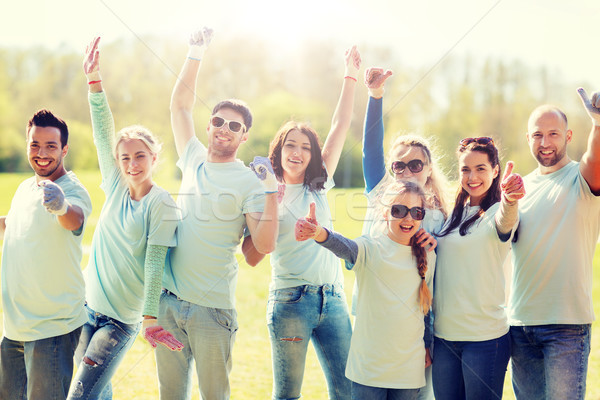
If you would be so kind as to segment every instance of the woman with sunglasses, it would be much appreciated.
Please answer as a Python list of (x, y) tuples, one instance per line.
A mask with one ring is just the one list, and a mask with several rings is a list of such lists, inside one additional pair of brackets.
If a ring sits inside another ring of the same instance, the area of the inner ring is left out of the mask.
[[(271, 143), (269, 155), (275, 174), (281, 184), (285, 186), (279, 209), (279, 233), (275, 251), (271, 253), (272, 278), (267, 309), (267, 321), (271, 342), (273, 366), (273, 399), (300, 398), (308, 343), (312, 342), (325, 375), (328, 387), (329, 399), (347, 399), (350, 395), (350, 382), (345, 376), (345, 368), (352, 331), (343, 286), (343, 276), (339, 260), (331, 253), (311, 241), (299, 243), (295, 240), (294, 227), (298, 216), (304, 214), (311, 203), (316, 203), (316, 213), (323, 224), (331, 228), (332, 222), (326, 193), (334, 186), (332, 177), (336, 169), (351, 120), (354, 102), (354, 94), (361, 61), (359, 53), (355, 46), (346, 52), (345, 61), (346, 70), (339, 100), (333, 116), (331, 129), (322, 149), (317, 134), (308, 124), (289, 122), (281, 127)], [(241, 247), (250, 264), (256, 264), (260, 256), (253, 260), (251, 240), (248, 236)]]
[(509, 328), (505, 311), (505, 290), (503, 264), (510, 248), (510, 240), (518, 222), (518, 201), (525, 193), (522, 178), (517, 174), (512, 173), (513, 163), (508, 161), (504, 176), (501, 181), (498, 151), (492, 139), (488, 137), (462, 139), (457, 151), (460, 183), (451, 217), (447, 220), (437, 238), (438, 242), (434, 298), (434, 345), (433, 386), (436, 400), (479, 399), (498, 399), (502, 397), (505, 374), (510, 355)]
[[(383, 113), (382, 108), (385, 82), (393, 73), (389, 70), (385, 71), (381, 68), (371, 67), (365, 71), (365, 84), (368, 90), (369, 96), (364, 128), (363, 143), (363, 169), (367, 199), (370, 205), (364, 220), (362, 234), (369, 234), (371, 230), (380, 231), (380, 227), (374, 226), (379, 220), (375, 214), (374, 204), (380, 193), (390, 182), (402, 180), (413, 180), (421, 185), (425, 190), (427, 214), (421, 225), (422, 229), (416, 234), (418, 242), (432, 250), (435, 243), (427, 233), (438, 232), (445, 221), (447, 204), (444, 194), (447, 183), (445, 176), (440, 172), (428, 142), (425, 138), (414, 135), (400, 135), (394, 141), (388, 154), (389, 163), (386, 169), (383, 146), (384, 134)], [(419, 400), (433, 399), (433, 389), (431, 383), (431, 349), (432, 341), (430, 315), (426, 319), (427, 332), (426, 343), (428, 349), (427, 354), (426, 372), (427, 384), (419, 393)], [(356, 303), (359, 291), (359, 284), (355, 280), (352, 302), (352, 314), (356, 315)]]
[(89, 85), (89, 99), (95, 145), (97, 149), (102, 181), (101, 187), (107, 196), (93, 238), (89, 263), (84, 273), (86, 284), (86, 306), (88, 321), (84, 324), (75, 356), (78, 367), (68, 395), (68, 399), (109, 399), (113, 397), (110, 380), (141, 329), (144, 337), (154, 348), (160, 343), (172, 350), (181, 350), (183, 345), (157, 323), (158, 306), (162, 285), (163, 271), (168, 248), (176, 245), (175, 233), (178, 217), (175, 204), (168, 192), (153, 183), (152, 172), (161, 146), (149, 130), (140, 126), (125, 127), (115, 136), (113, 118), (102, 85), (99, 70), (99, 38), (95, 38), (87, 48), (83, 66)]
[(346, 267), (354, 271), (361, 288), (358, 298), (355, 325), (345, 374), (352, 382), (352, 399), (389, 399), (412, 400), (418, 397), (419, 389), (425, 385), (424, 361), (426, 356), (424, 337), (424, 316), (429, 310), (432, 298), (428, 285), (432, 281), (435, 262), (435, 253), (426, 251), (418, 242), (416, 235), (426, 214), (425, 206), (426, 202), (423, 190), (417, 183), (409, 181), (391, 182), (380, 197), (377, 208), (380, 222), (375, 225), (380, 230), (351, 240), (320, 226), (312, 204), (307, 218), (298, 220), (296, 227), (296, 240), (312, 239), (346, 261)]

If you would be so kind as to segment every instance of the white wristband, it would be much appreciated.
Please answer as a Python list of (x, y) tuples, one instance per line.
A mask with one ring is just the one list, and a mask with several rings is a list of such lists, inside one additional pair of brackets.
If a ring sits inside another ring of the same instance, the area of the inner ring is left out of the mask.
[(65, 200), (61, 209), (57, 210), (46, 209), (49, 210), (47, 211), (53, 214), (58, 216), (62, 216), (66, 214), (68, 210), (69, 204), (66, 200)]

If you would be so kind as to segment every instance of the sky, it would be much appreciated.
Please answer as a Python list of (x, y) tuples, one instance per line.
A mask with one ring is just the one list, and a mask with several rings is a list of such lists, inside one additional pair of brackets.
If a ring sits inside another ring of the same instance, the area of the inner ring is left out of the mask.
[[(205, 25), (214, 28), (217, 41), (219, 33), (259, 36), (269, 40), (274, 51), (293, 51), (295, 45), (306, 39), (331, 40), (344, 46), (366, 43), (388, 47), (403, 62), (411, 66), (432, 67), (449, 55), (467, 54), (481, 61), (489, 56), (510, 61), (517, 59), (532, 67), (545, 65), (551, 73), (559, 74), (576, 85), (586, 82), (596, 87), (585, 88), (589, 91), (600, 91), (600, 54), (598, 47), (600, 4), (597, 0), (580, 0), (573, 2), (558, 0), (424, 0), (418, 1), (392, 0), (369, 1), (365, 0), (214, 0), (210, 1), (156, 0), (25, 0), (5, 6), (0, 16), (0, 47), (27, 47), (39, 45), (52, 49), (62, 46), (83, 50), (93, 36), (101, 35), (104, 43), (122, 38), (134, 38), (146, 34), (169, 35), (187, 40), (189, 33)], [(378, 60), (363, 60), (364, 66), (376, 64)]]

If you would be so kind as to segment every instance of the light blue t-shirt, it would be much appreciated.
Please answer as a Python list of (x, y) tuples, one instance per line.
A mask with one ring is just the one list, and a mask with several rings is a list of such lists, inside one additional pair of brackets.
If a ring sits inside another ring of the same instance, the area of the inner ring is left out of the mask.
[(509, 323), (518, 326), (556, 324), (588, 324), (594, 321), (592, 293), (592, 261), (600, 229), (600, 196), (595, 196), (582, 176), (577, 162), (571, 162), (554, 173), (543, 175), (536, 170), (524, 178), (527, 195), (519, 202), (520, 222), (517, 242), (513, 244), (513, 273), (511, 293)]
[(82, 233), (92, 208), (91, 200), (86, 190), (73, 173), (69, 172), (53, 182), (61, 187), (67, 200), (73, 205), (80, 207), (84, 213), (84, 227), (75, 233), (64, 228), (58, 222), (56, 216), (50, 213), (42, 206), (43, 190), (38, 185), (35, 177), (28, 178), (20, 184), (12, 200), (11, 207), (7, 216), (1, 265), (4, 336), (14, 341), (33, 341), (66, 334), (78, 328), (87, 321), (84, 305), (85, 287), (80, 265), (82, 253), (81, 241)]
[[(358, 255), (353, 270), (360, 285), (360, 291), (358, 296), (356, 317), (346, 369), (346, 376), (351, 380), (360, 384), (375, 387), (400, 389), (425, 387), (425, 368), (424, 315), (420, 308), (419, 289), (422, 281), (410, 246), (401, 245), (390, 239), (385, 233), (376, 237), (362, 236), (354, 240), (358, 247)], [(425, 275), (427, 285), (431, 284), (435, 267), (435, 252), (427, 252), (428, 269)]]
[(177, 247), (170, 250), (165, 270), (164, 287), (186, 301), (207, 307), (230, 309), (235, 307), (235, 289), (237, 280), (238, 264), (234, 255), (246, 225), (245, 213), (263, 212), (265, 199), (264, 189), (255, 174), (239, 160), (233, 162), (217, 163), (207, 161), (207, 149), (195, 136), (189, 140), (177, 165), (182, 170), (182, 180), (177, 202), (182, 214), (182, 218), (177, 231)]
[(107, 196), (94, 234), (89, 262), (84, 274), (86, 283), (86, 299), (90, 307), (95, 311), (128, 324), (136, 323), (142, 320), (142, 310), (144, 298), (144, 269), (147, 245), (157, 245), (171, 247), (176, 245), (175, 232), (179, 217), (178, 211), (175, 203), (167, 191), (155, 185), (151, 187), (151, 191), (138, 201), (132, 199), (127, 185), (116, 165), (103, 180), (101, 187)]
[(326, 182), (322, 191), (311, 191), (302, 184), (286, 184), (284, 196), (279, 206), (279, 233), (275, 251), (271, 254), (272, 278), (269, 290), (274, 290), (305, 285), (322, 285), (327, 284), (343, 286), (343, 276), (339, 259), (331, 252), (319, 245), (314, 240), (296, 241), (294, 231), (297, 220), (306, 216), (309, 211), (310, 204), (314, 201), (317, 220), (321, 226), (332, 230), (331, 215), (327, 198), (327, 193), (335, 184), (330, 177)]
[[(507, 321), (505, 301), (505, 283), (503, 265), (510, 249), (510, 238), (504, 242), (499, 239), (496, 226), (495, 216), (502, 203), (498, 202), (488, 208), (484, 215), (472, 224), (466, 236), (461, 236), (458, 228), (445, 236), (438, 237), (434, 298), (434, 335), (448, 341), (482, 341), (494, 339), (502, 336), (508, 332), (509, 328)], [(462, 221), (479, 212), (480, 206), (465, 206)]]

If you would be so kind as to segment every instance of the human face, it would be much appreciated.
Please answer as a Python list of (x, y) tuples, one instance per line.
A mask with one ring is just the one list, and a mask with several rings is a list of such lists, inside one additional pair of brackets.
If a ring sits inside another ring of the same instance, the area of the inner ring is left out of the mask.
[(311, 159), (311, 144), (307, 135), (296, 129), (292, 129), (287, 135), (282, 147), (281, 154), (281, 160), (283, 172), (283, 178), (286, 183), (295, 184), (304, 182), (305, 173)]
[(422, 171), (415, 173), (411, 172), (409, 168), (405, 168), (401, 174), (395, 174), (396, 180), (411, 180), (419, 184), (424, 187), (432, 171), (430, 163), (420, 147), (416, 146), (411, 146), (401, 145), (398, 146), (396, 156), (390, 161), (400, 161), (406, 164), (413, 160), (418, 159), (423, 163), (423, 167)]
[[(410, 244), (410, 240), (419, 229), (421, 224), (421, 221), (413, 219), (410, 212), (403, 218), (394, 218), (391, 214), (391, 210), (388, 206), (385, 216), (388, 227), (388, 237), (399, 244), (408, 245)], [(416, 193), (407, 193), (396, 196), (392, 204), (404, 205), (409, 208), (416, 207), (423, 207), (422, 199)]]
[(54, 181), (66, 173), (63, 163), (63, 159), (66, 155), (68, 150), (68, 145), (61, 149), (61, 134), (59, 129), (55, 127), (43, 127), (33, 126), (29, 129), (27, 144), (27, 152), (29, 163), (36, 175), (38, 181), (45, 179)]
[(144, 188), (149, 189), (152, 185), (152, 171), (153, 165), (156, 159), (156, 154), (153, 154), (142, 140), (136, 139), (124, 139), (118, 143), (117, 150), (118, 162), (120, 170), (132, 191), (137, 192), (140, 188), (144, 192)]
[[(238, 132), (232, 132), (229, 128), (229, 123), (224, 124), (218, 128), (212, 125), (210, 121), (207, 127), (208, 142), (209, 161), (224, 162), (233, 161), (237, 153), (240, 144), (247, 140), (248, 134), (244, 128)], [(211, 118), (216, 116), (228, 121), (232, 121), (237, 122), (245, 126), (243, 116), (238, 112), (229, 108), (220, 108)]]
[(532, 115), (529, 120), (527, 138), (531, 153), (535, 157), (538, 162), (540, 170), (543, 174), (550, 173), (558, 170), (568, 163), (569, 159), (566, 155), (567, 144), (571, 141), (572, 135), (572, 131), (568, 129), (565, 120), (557, 113), (551, 110)]
[(470, 205), (475, 206), (479, 205), (481, 201), (491, 186), (494, 179), (498, 176), (499, 170), (499, 165), (492, 167), (487, 154), (483, 152), (468, 150), (460, 154), (459, 161), (459, 170), (462, 188), (469, 194)]

